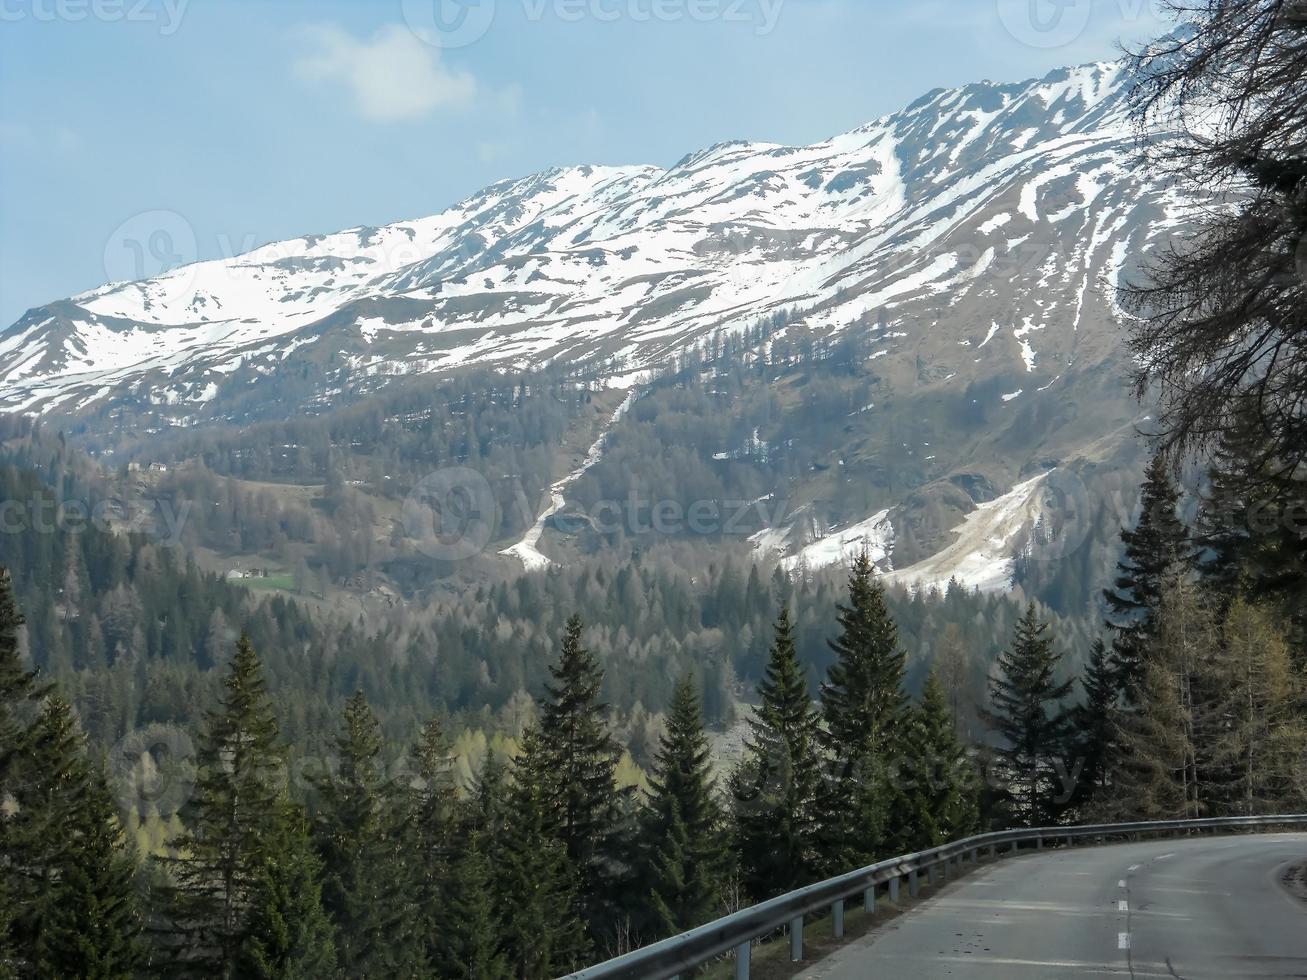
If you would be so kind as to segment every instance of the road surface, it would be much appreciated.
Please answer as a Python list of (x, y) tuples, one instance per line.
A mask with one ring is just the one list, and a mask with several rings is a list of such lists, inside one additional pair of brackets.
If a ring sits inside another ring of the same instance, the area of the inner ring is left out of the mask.
[(990, 863), (937, 891), (934, 896), (804, 971), (802, 980), (865, 980), (869, 978), (1012, 978), (1111, 977), (1231, 980), (1238, 978), (1307, 977), (1307, 905), (1287, 893), (1278, 880), (1285, 866), (1307, 859), (1307, 834), (1190, 838), (1035, 852)]

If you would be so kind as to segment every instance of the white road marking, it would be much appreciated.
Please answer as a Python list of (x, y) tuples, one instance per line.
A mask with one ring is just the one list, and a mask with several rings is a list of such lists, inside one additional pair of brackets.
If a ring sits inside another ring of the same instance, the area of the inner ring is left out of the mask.
[(1125, 888), (1127, 884), (1125, 879), (1120, 879), (1118, 882), (1118, 887)]
[(1120, 932), (1118, 935), (1118, 950), (1126, 950), (1130, 949), (1130, 932)]
[(1126, 870), (1132, 873), (1137, 871), (1143, 866), (1140, 864), (1135, 864), (1131, 866)]
[(1118, 903), (1118, 911), (1123, 912), (1128, 912), (1128, 902), (1125, 900), (1119, 900)]
[(1161, 855), (1155, 859), (1159, 861), (1168, 859), (1174, 856), (1174, 852), (1170, 852), (1165, 854)]

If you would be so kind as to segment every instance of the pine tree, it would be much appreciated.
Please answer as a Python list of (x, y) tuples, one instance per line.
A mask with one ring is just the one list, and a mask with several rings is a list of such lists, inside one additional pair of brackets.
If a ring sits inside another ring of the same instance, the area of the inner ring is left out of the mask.
[(947, 700), (955, 729), (961, 737), (970, 738), (972, 711), (972, 684), (973, 672), (971, 652), (963, 638), (961, 629), (956, 623), (948, 622), (945, 627), (936, 646), (936, 653), (932, 663)]
[(257, 871), (245, 936), (237, 961), (237, 975), (258, 980), (327, 980), (338, 975), (333, 928), (321, 904), (323, 865), (313, 849), (306, 821), (300, 813), (287, 810), (279, 835), (270, 843)]
[(578, 914), (580, 869), (568, 859), (566, 846), (557, 839), (552, 767), (557, 764), (554, 750), (538, 727), (532, 726), (523, 735), (522, 750), (514, 770), (515, 780), (508, 794), (498, 848), (497, 874), (504, 894), (512, 898), (503, 908), (505, 945), (513, 973), (522, 980), (539, 980), (571, 971), (587, 958), (590, 948), (583, 921)]
[(379, 723), (361, 691), (350, 697), (343, 712), (343, 729), (335, 741), (339, 767), (319, 782), (320, 799), (314, 823), (314, 839), (325, 866), (322, 903), (336, 931), (340, 968), (347, 976), (378, 976), (420, 970), (419, 943), (409, 901), (406, 867), (400, 856), (401, 809), (397, 786), (387, 777), (382, 756), (383, 744)]
[(831, 874), (865, 865), (882, 849), (901, 854), (915, 830), (904, 818), (897, 771), (903, 746), (899, 736), (906, 726), (910, 705), (903, 685), (906, 657), (898, 641), (898, 631), (885, 606), (884, 593), (865, 551), (855, 560), (848, 583), (848, 604), (839, 606), (840, 635), (829, 644), (837, 656), (821, 692), (821, 708), (825, 726), (821, 739), (827, 755), (828, 772), (822, 794), (821, 849), (824, 866)]
[(817, 798), (821, 777), (818, 742), (819, 720), (798, 661), (788, 608), (783, 607), (777, 620), (766, 673), (759, 687), (760, 702), (751, 721), (743, 759), (732, 775), (731, 792), (734, 809), (736, 847), (742, 883), (749, 894), (758, 899), (782, 893), (814, 880), (817, 867)]
[(1194, 537), (1198, 552), (1197, 570), (1219, 615), (1223, 616), (1236, 596), (1278, 607), (1289, 625), (1290, 645), (1299, 647), (1298, 667), (1307, 666), (1307, 541), (1292, 518), (1307, 497), (1307, 482), (1274, 456), (1265, 429), (1256, 416), (1256, 404), (1241, 405), (1231, 412), (1230, 426), (1222, 432), (1210, 454), (1207, 486), (1200, 500)]
[(931, 670), (926, 679), (920, 704), (912, 714), (905, 750), (909, 780), (906, 795), (907, 824), (916, 828), (907, 846), (912, 850), (928, 849), (975, 833), (979, 823), (979, 786), (975, 767), (957, 733), (947, 695), (935, 672)]
[(578, 913), (594, 936), (603, 935), (616, 926), (619, 916), (618, 893), (622, 875), (623, 795), (616, 787), (615, 775), (622, 753), (606, 721), (607, 705), (599, 701), (604, 674), (595, 657), (581, 644), (582, 622), (574, 615), (567, 622), (558, 661), (549, 668), (554, 683), (548, 685), (541, 721), (542, 748), (549, 760), (546, 785), (557, 821), (552, 831), (563, 844), (578, 881)]
[(1210, 454), (1207, 485), (1200, 498), (1194, 532), (1196, 568), (1214, 600), (1221, 604), (1222, 611), (1244, 588), (1244, 579), (1255, 548), (1249, 515), (1257, 503), (1255, 471), (1262, 468), (1259, 433), (1255, 420), (1248, 412), (1234, 412), (1232, 427), (1221, 433)]
[(35, 888), (35, 901), (29, 906), (33, 969), (35, 976), (72, 976), (106, 980), (133, 977), (144, 963), (145, 951), (141, 938), (143, 924), (134, 887), (135, 857), (124, 837), (102, 768), (87, 759), (85, 740), (66, 701), (54, 696), (47, 700), (33, 730), (31, 784), (19, 798), (16, 819), (27, 827), (26, 839), (43, 842), (39, 848), (29, 849), (23, 857), (33, 859), (25, 870)]
[(1198, 590), (1186, 576), (1180, 575), (1164, 586), (1156, 614), (1155, 637), (1133, 702), (1117, 710), (1113, 736), (1119, 747), (1115, 771), (1111, 773), (1113, 810), (1110, 814), (1119, 819), (1168, 819), (1201, 817), (1206, 807), (1205, 795), (1212, 774), (1203, 766), (1203, 746), (1213, 717), (1205, 711), (1204, 672), (1217, 647), (1213, 617)]
[(505, 953), (500, 950), (497, 940), (501, 933), (501, 926), (493, 904), (489, 869), (478, 835), (473, 834), (465, 842), (449, 869), (443, 895), (442, 913), (438, 926), (446, 934), (431, 963), (436, 976), (453, 980), (507, 980), (512, 976)]
[(29, 789), (33, 775), (33, 721), (30, 716), (35, 702), (47, 692), (37, 683), (37, 673), (24, 667), (18, 648), (18, 632), (25, 623), (13, 597), (8, 568), (0, 567), (0, 873), (0, 898), (5, 899), (0, 918), (0, 972), (30, 970), (29, 952), (34, 941), (30, 912), (35, 899), (34, 875), (39, 873), (39, 856), (43, 843), (30, 818), (19, 820), (20, 800)]
[(1113, 634), (1112, 654), (1127, 701), (1134, 699), (1155, 633), (1155, 616), (1166, 583), (1188, 566), (1192, 560), (1188, 532), (1177, 511), (1179, 491), (1171, 477), (1164, 456), (1159, 452), (1150, 460), (1141, 489), (1140, 515), (1134, 527), (1121, 530), (1123, 554), (1118, 564), (1114, 587), (1103, 592), (1109, 610), (1108, 625)]
[(650, 780), (650, 792), (642, 807), (639, 820), (642, 861), (641, 888), (649, 897), (649, 911), (644, 917), (646, 927), (659, 937), (684, 931), (710, 920), (721, 912), (721, 887), (726, 865), (723, 818), (711, 770), (710, 751), (703, 724), (699, 698), (693, 682), (686, 676), (676, 686)]
[[(36, 671), (24, 668), (20, 657), (18, 636), (25, 621), (15, 602), (10, 574), (7, 568), (0, 566), (0, 798), (14, 795), (16, 768), (24, 759), (28, 747), (26, 742), (31, 720), (28, 716), (33, 704), (47, 693), (48, 688), (38, 683)], [(4, 821), (0, 820), (0, 828), (4, 828)]]
[(458, 843), (458, 799), (452, 751), (439, 720), (433, 718), (423, 727), (413, 751), (416, 778), (409, 790), (409, 848), (415, 873), (412, 899), (419, 912), (419, 935), (423, 936), (427, 958), (436, 966), (448, 958), (441, 948), (451, 942), (462, 942), (447, 925), (441, 922), (448, 899), (446, 885), (454, 871), (456, 847)]
[(1109, 791), (1109, 774), (1115, 764), (1114, 713), (1118, 710), (1120, 700), (1119, 675), (1103, 640), (1098, 638), (1092, 645), (1088, 662), (1080, 679), (1085, 698), (1072, 709), (1071, 722), (1075, 755), (1071, 762), (1073, 771), (1078, 769), (1077, 788), (1074, 804), (1081, 809), (1094, 810)]
[(9, 570), (0, 565), (0, 874), (0, 977), (7, 970), (31, 969), (26, 953), (31, 949), (30, 923), (26, 924), (23, 909), (29, 909), (35, 898), (30, 873), (37, 863), (35, 855), (43, 843), (32, 835), (31, 822), (15, 820), (17, 802), (31, 785), (32, 772), (33, 706), (48, 690), (37, 681), (37, 672), (25, 669), (20, 656), (19, 631), (25, 621), (15, 603)]
[(265, 689), (260, 662), (247, 637), (242, 634), (224, 680), (217, 710), (209, 713), (199, 742), (195, 788), (181, 817), (185, 831), (170, 844), (175, 856), (163, 859), (173, 883), (164, 891), (170, 899), (168, 936), (175, 971), (203, 977), (231, 977), (248, 931), (247, 922), (270, 842), (279, 838), (284, 818), (283, 762), (278, 729)]
[(1040, 620), (1032, 601), (1017, 626), (1011, 646), (999, 656), (996, 675), (989, 682), (990, 708), (982, 714), (986, 722), (1003, 740), (993, 752), (1013, 821), (1021, 826), (1036, 827), (1056, 822), (1068, 788), (1064, 786), (1064, 752), (1069, 732), (1069, 713), (1062, 703), (1069, 693), (1073, 682), (1056, 680), (1061, 658), (1044, 622)]
[(18, 909), (10, 892), (10, 885), (7, 874), (0, 877), (0, 980), (17, 980), (20, 962), (14, 935), (14, 926), (18, 913)]
[(1199, 753), (1221, 777), (1223, 811), (1239, 815), (1281, 812), (1301, 805), (1307, 755), (1307, 727), (1296, 708), (1303, 700), (1301, 675), (1295, 674), (1283, 632), (1275, 626), (1271, 613), (1238, 598), (1230, 607), (1222, 627), (1214, 679), (1205, 687), (1214, 695), (1208, 712), (1221, 723), (1211, 727), (1212, 741), (1209, 751)]

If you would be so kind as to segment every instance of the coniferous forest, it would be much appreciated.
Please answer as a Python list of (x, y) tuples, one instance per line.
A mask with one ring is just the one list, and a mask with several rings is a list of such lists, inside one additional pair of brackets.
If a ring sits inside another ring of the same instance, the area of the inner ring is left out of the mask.
[[(0, 420), (0, 501), (25, 501), (30, 520), (0, 533), (0, 978), (554, 978), (822, 879), (991, 829), (1302, 812), (1307, 806), (1307, 204), (1307, 18), (1267, 0), (1186, 4), (1193, 25), (1135, 56), (1140, 124), (1160, 116), (1194, 138), (1143, 149), (1146, 159), (1194, 186), (1237, 191), (1192, 240), (1149, 256), (1125, 296), (1139, 400), (1154, 408), (1136, 503), (1112, 536), (1040, 567), (1022, 542), (1008, 591), (891, 587), (868, 552), (826, 571), (750, 561), (745, 552), (635, 543), (622, 532), (547, 574), (483, 579), (367, 619), (323, 594), (385, 554), (398, 581), (404, 563), (349, 487), (420, 472), (416, 453), (486, 464), (536, 492), (550, 485), (549, 447), (592, 408), (587, 390), (550, 368), (514, 384), (489, 372), (433, 390), (385, 395), (417, 420), (397, 435), (366, 402), (321, 419), (261, 423), (247, 437), (177, 434), (164, 446), (168, 461), (204, 457), (206, 468), (175, 472), (161, 485), (214, 507), (174, 541), (112, 520), (105, 529), (46, 527), (36, 518), (62, 501), (112, 502), (128, 478), (28, 419)], [(876, 358), (856, 339), (817, 343), (777, 319), (685, 360), (577, 484), (577, 495), (599, 501), (624, 482), (665, 481), (664, 497), (756, 496), (785, 469), (812, 471), (812, 460), (749, 448), (762, 469), (712, 470), (684, 446), (724, 436), (703, 371), (741, 400), (751, 371), (766, 390), (782, 373), (820, 379), (800, 411), (816, 428), (870, 397), (862, 379)], [(271, 539), (305, 568), (297, 594), (261, 594), (211, 571), (200, 558), (243, 537)], [(223, 481), (235, 475), (263, 482), (292, 475), (324, 481), (312, 505), (248, 494)], [(382, 447), (371, 475), (338, 458), (336, 446), (372, 440)], [(770, 344), (768, 362), (745, 360), (734, 344)], [(678, 450), (652, 463), (654, 437)]]

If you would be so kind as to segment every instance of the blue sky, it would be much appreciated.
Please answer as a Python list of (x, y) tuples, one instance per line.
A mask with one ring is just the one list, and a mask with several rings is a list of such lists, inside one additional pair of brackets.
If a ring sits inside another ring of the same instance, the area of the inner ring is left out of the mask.
[(29, 308), (125, 276), (121, 255), (111, 254), (125, 224), (145, 242), (156, 224), (168, 235), (141, 267), (151, 273), (168, 261), (231, 255), (264, 242), (433, 213), (496, 179), (573, 163), (673, 163), (690, 151), (729, 138), (805, 144), (844, 131), (901, 107), (928, 90), (981, 79), (1018, 80), (1067, 64), (1113, 57), (1118, 40), (1137, 41), (1166, 29), (1147, 0), (377, 0), (0, 0), (0, 329)]

